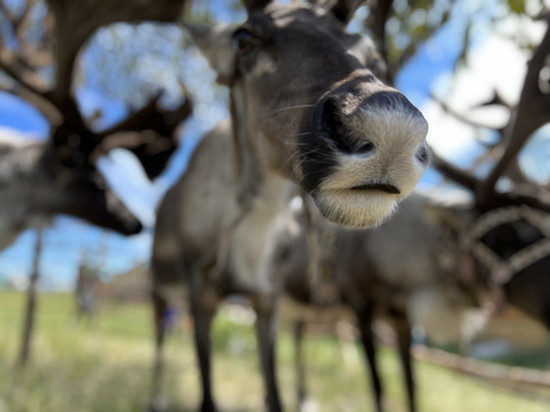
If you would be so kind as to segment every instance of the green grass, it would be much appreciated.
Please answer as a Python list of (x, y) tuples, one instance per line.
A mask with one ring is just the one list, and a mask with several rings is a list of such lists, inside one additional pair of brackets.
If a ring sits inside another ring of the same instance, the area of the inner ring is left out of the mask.
[[(150, 367), (152, 360), (151, 315), (146, 305), (105, 305), (96, 323), (77, 323), (72, 315), (73, 302), (70, 295), (56, 294), (39, 296), (39, 313), (31, 363), (25, 371), (18, 370), (15, 365), (24, 302), (22, 295), (12, 292), (0, 292), (0, 412), (39, 412), (92, 411), (103, 412), (144, 411), (150, 391)], [(228, 311), (222, 311), (216, 319), (213, 333), (215, 357), (214, 378), (215, 394), (222, 411), (262, 411), (263, 392), (257, 364), (253, 326), (235, 321)], [(340, 346), (330, 337), (314, 336), (306, 341), (310, 395), (323, 411), (371, 411), (371, 400), (361, 354), (354, 344), (346, 343)], [(433, 365), (417, 363), (420, 411), (466, 412), (549, 411), (550, 406), (542, 402), (524, 398)], [(194, 411), (199, 400), (199, 383), (189, 333), (189, 322), (185, 322), (182, 332), (171, 335), (168, 340), (166, 353), (167, 363), (164, 391), (169, 411)], [(386, 391), (385, 401), (388, 411), (405, 411), (399, 364), (392, 350), (382, 349), (380, 360)], [(294, 410), (293, 346), (289, 335), (283, 331), (280, 335), (278, 350), (279, 380), (286, 410)]]

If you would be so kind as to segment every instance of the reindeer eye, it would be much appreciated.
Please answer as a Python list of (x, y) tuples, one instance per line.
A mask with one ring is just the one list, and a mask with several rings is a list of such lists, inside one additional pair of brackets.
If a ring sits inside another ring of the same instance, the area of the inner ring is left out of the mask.
[(239, 28), (233, 35), (233, 44), (236, 51), (241, 54), (245, 55), (249, 53), (260, 43), (259, 39), (252, 34), (249, 30), (244, 28)]

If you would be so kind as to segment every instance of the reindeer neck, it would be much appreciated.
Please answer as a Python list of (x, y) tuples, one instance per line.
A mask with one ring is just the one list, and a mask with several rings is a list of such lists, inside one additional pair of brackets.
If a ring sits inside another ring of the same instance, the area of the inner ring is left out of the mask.
[(272, 209), (275, 211), (279, 211), (282, 207), (286, 207), (293, 191), (296, 187), (296, 185), (276, 172), (266, 169), (263, 174), (262, 186), (257, 196), (253, 201), (256, 205), (256, 207), (264, 207), (267, 209)]
[(264, 170), (261, 189), (252, 201), (248, 209), (244, 213), (239, 223), (231, 235), (230, 271), (235, 277), (232, 282), (238, 290), (262, 290), (268, 294), (273, 288), (271, 277), (272, 273), (270, 268), (271, 258), (275, 250), (277, 234), (282, 230), (290, 198), (296, 186), (290, 181), (271, 171)]

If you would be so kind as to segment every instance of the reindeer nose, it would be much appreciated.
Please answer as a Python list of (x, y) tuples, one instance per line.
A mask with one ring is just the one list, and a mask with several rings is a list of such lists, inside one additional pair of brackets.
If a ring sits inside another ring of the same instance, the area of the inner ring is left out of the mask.
[(370, 130), (379, 138), (392, 139), (392, 137), (399, 136), (403, 139), (403, 143), (406, 141), (414, 145), (422, 145), (423, 148), (418, 151), (418, 160), (424, 163), (427, 162), (428, 154), (424, 145), (427, 132), (427, 123), (420, 111), (401, 93), (396, 90), (385, 87), (370, 94), (363, 98), (356, 112), (363, 118), (366, 127), (365, 131)]
[(373, 142), (354, 136), (352, 131), (346, 124), (346, 114), (343, 113), (341, 106), (334, 97), (329, 97), (321, 101), (317, 107), (315, 115), (318, 121), (321, 126), (322, 132), (334, 145), (337, 150), (344, 154), (351, 155), (355, 154), (362, 155), (367, 155), (375, 151), (375, 146)]
[(137, 234), (141, 232), (143, 228), (143, 226), (140, 221), (135, 220), (135, 221), (128, 222), (123, 229), (125, 233), (123, 234), (132, 235)]

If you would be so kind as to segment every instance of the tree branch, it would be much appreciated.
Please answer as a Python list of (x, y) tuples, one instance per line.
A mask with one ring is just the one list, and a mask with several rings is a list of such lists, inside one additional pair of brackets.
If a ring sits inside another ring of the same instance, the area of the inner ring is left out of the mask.
[(3, 47), (0, 51), (0, 69), (15, 82), (18, 86), (6, 90), (24, 98), (32, 104), (41, 112), (45, 115), (52, 124), (56, 124), (60, 122), (60, 114), (56, 106), (52, 104), (45, 87), (40, 80), (37, 74), (29, 70), (22, 65), (15, 54)]
[(71, 88), (76, 58), (82, 47), (92, 34), (101, 27), (117, 22), (129, 22), (150, 21), (171, 22), (176, 21), (180, 15), (187, 0), (82, 0), (78, 1), (68, 0), (48, 0), (52, 12), (55, 20), (54, 35), (56, 42), (54, 53), (56, 65), (55, 87), (52, 93), (53, 101), (59, 106), (63, 100), (71, 98)]
[(373, 6), (371, 6), (371, 11), (367, 17), (365, 24), (368, 28), (379, 51), (384, 60), (387, 61), (386, 29), (386, 23), (391, 13), (393, 4), (393, 0), (377, 0)]
[(483, 122), (478, 122), (469, 118), (452, 107), (447, 103), (436, 96), (432, 93), (430, 93), (431, 99), (435, 101), (442, 108), (444, 112), (452, 116), (459, 121), (465, 124), (475, 128), (481, 128), (494, 130), (498, 131), (502, 133), (502, 129), (497, 129), (490, 125), (482, 123)]
[(4, 71), (5, 73), (15, 81), (33, 93), (39, 95), (44, 95), (45, 91), (45, 85), (41, 82), (39, 78), (35, 73), (31, 72), (19, 61), (18, 56), (6, 48), (2, 48), (0, 51), (0, 70)]
[(46, 117), (51, 125), (61, 124), (62, 118), (61, 114), (56, 107), (52, 105), (50, 101), (16, 84), (14, 84), (14, 87), (5, 87), (0, 86), (0, 89), (15, 96), (19, 97), (29, 103), (33, 106)]
[(16, 22), (17, 18), (14, 14), (11, 9), (10, 10), (2, 0), (0, 3), (0, 10), (4, 15), (5, 17), (9, 22), (13, 27), (15, 20)]
[[(520, 190), (516, 190), (509, 192), (493, 192), (490, 198), (483, 199), (477, 196), (475, 198), (475, 208), (480, 211), (485, 211), (500, 207), (512, 206), (522, 204), (550, 213), (550, 196), (541, 192), (536, 193), (533, 187), (529, 191), (523, 185)], [(460, 169), (433, 153), (433, 166), (446, 177), (469, 190), (474, 194), (478, 193), (479, 189), (483, 182), (462, 169)]]
[(31, 0), (26, 0), (23, 10), (19, 16), (14, 20), (12, 20), (12, 23), (14, 34), (20, 41), (22, 37), (22, 30), (27, 19), (30, 15), (31, 10), (33, 5)]
[(455, 166), (449, 162), (445, 160), (432, 151), (432, 165), (441, 173), (446, 177), (460, 185), (474, 192), (475, 192), (477, 184), (477, 179), (473, 176), (467, 172)]

